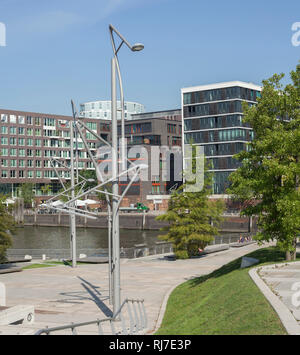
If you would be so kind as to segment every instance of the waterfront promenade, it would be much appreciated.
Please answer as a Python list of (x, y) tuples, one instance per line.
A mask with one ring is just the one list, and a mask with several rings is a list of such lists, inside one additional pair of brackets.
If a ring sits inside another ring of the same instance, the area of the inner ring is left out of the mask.
[[(47, 326), (64, 325), (73, 322), (83, 322), (111, 316), (111, 308), (108, 298), (108, 264), (102, 264), (92, 265), (82, 264), (75, 269), (67, 266), (59, 266), (26, 270), (20, 273), (0, 275), (0, 281), (6, 285), (7, 291), (7, 306), (24, 305), (34, 305), (36, 312), (36, 324), (23, 329), (37, 329)], [(261, 248), (255, 244), (238, 248), (234, 248), (195, 259), (171, 261), (160, 255), (136, 259), (121, 259), (121, 299), (129, 298), (144, 299), (148, 320), (148, 328), (147, 333), (151, 334), (160, 324), (165, 309), (168, 296), (177, 285), (191, 278), (210, 273), (225, 264), (248, 253)], [(7, 327), (1, 328), (0, 332), (7, 333)], [(96, 330), (91, 330), (90, 334), (96, 334)], [(12, 333), (17, 331), (12, 329)]]

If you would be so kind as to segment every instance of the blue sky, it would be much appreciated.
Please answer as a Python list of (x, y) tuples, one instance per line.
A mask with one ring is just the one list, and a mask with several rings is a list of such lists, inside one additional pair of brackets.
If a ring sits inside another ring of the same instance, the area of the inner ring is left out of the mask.
[(300, 60), (300, 47), (291, 46), (292, 24), (300, 21), (300, 0), (277, 1), (265, 0), (240, 1), (234, 0), (223, 1), (181, 0), (74, 0), (0, 0), (0, 21), (7, 26), (7, 47), (0, 47), (0, 108), (71, 115), (70, 99), (78, 104), (85, 101), (110, 98), (110, 60), (112, 52), (108, 29), (110, 22), (132, 43), (141, 42), (146, 46), (143, 52), (133, 53), (124, 46), (119, 55), (123, 77), (126, 100), (142, 102), (148, 111), (171, 109), (180, 107), (180, 87), (235, 80), (249, 81), (258, 84), (275, 73), (289, 73)]

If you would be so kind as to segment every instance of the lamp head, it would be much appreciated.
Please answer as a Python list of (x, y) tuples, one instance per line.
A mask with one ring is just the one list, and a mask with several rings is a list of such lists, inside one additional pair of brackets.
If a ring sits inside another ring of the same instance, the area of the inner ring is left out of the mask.
[(133, 45), (131, 49), (131, 50), (135, 52), (140, 51), (144, 49), (144, 45), (140, 43), (137, 43)]

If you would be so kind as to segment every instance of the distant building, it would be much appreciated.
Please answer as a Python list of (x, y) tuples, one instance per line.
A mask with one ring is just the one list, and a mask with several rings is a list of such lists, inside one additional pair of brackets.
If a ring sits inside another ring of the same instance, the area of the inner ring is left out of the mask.
[[(54, 115), (50, 114), (18, 111), (0, 109), (0, 193), (15, 195), (17, 194), (17, 190), (22, 183), (33, 183), (36, 196), (43, 196), (42, 187), (49, 184), (51, 188), (51, 193), (56, 193), (61, 189), (61, 185), (57, 176), (53, 168), (50, 163), (50, 159), (55, 157), (61, 161), (66, 167), (70, 167), (70, 121), (74, 119), (68, 116)], [(88, 127), (106, 140), (110, 140), (110, 126), (107, 121), (101, 121), (94, 119), (83, 119), (83, 121)], [(90, 170), (94, 169), (93, 165), (87, 155), (81, 139), (79, 139), (78, 147), (79, 153), (78, 169), (82, 170)], [(96, 153), (98, 141), (93, 135), (88, 132), (84, 132), (86, 136), (87, 142), (92, 152)], [(69, 180), (71, 171), (56, 163), (57, 170), (62, 179)]]
[[(134, 183), (128, 191), (123, 201), (123, 205), (129, 205), (140, 201), (154, 210), (167, 209), (169, 197), (172, 189), (179, 187), (182, 183), (182, 175), (179, 179), (174, 172), (176, 162), (176, 157), (172, 154), (166, 158), (162, 156), (152, 156), (152, 147), (159, 147), (178, 148), (181, 152), (182, 140), (182, 120), (181, 109), (177, 109), (132, 115), (132, 120), (125, 122), (125, 136), (127, 140), (128, 150), (132, 147), (140, 145), (147, 149), (148, 157), (148, 163), (151, 168), (152, 159), (157, 159), (160, 167), (156, 176), (149, 168), (148, 175), (148, 181), (138, 181)], [(168, 179), (164, 178), (163, 170), (164, 164), (169, 164), (170, 173)], [(128, 184), (128, 182), (122, 182), (120, 185), (120, 193), (122, 193)], [(118, 134), (121, 135), (121, 124), (118, 127)], [(134, 159), (142, 159), (137, 155)], [(167, 162), (163, 161), (165, 158), (170, 160)], [(180, 154), (180, 159), (182, 159), (181, 153)]]
[(181, 90), (182, 96), (182, 116), (184, 131), (184, 144), (192, 143), (198, 145), (204, 146), (204, 152), (207, 159), (211, 162), (212, 170), (214, 174), (213, 193), (217, 195), (221, 195), (225, 193), (226, 189), (229, 185), (228, 176), (241, 165), (233, 156), (243, 150), (247, 150), (247, 143), (253, 139), (253, 131), (249, 125), (242, 122), (243, 111), (241, 103), (246, 102), (250, 105), (255, 105), (261, 94), (261, 87), (255, 84), (238, 81), (227, 82), (184, 88)]
[[(91, 102), (87, 102), (80, 105), (80, 115), (81, 117), (107, 120), (111, 120), (111, 101), (93, 101)], [(130, 119), (133, 114), (139, 114), (144, 112), (146, 108), (142, 104), (134, 102), (125, 102), (124, 106), (124, 114), (125, 120)], [(118, 110), (120, 110), (121, 106), (120, 100), (119, 102), (118, 100), (117, 105)], [(121, 118), (121, 113), (122, 112), (118, 111), (117, 115), (119, 120)]]
[[(56, 169), (63, 181), (70, 181), (70, 144), (71, 140), (70, 133), (70, 122), (74, 118), (67, 116), (0, 109), (0, 193), (17, 196), (19, 187), (24, 183), (32, 183), (36, 196), (43, 200), (44, 196), (43, 186), (49, 185), (51, 189), (49, 195), (56, 194), (62, 187), (54, 169), (50, 162), (52, 158), (57, 158), (63, 165), (55, 164)], [(128, 149), (138, 145), (145, 146), (151, 163), (151, 147), (165, 146), (170, 147), (181, 147), (182, 142), (181, 137), (182, 128), (181, 109), (176, 110), (137, 114), (130, 120), (125, 122), (125, 135), (127, 139)], [(163, 180), (161, 168), (157, 176), (149, 176), (148, 181), (138, 181), (134, 183), (123, 200), (123, 205), (128, 205), (132, 203), (141, 202), (147, 205), (152, 209), (166, 208), (170, 190), (176, 185), (181, 184), (181, 179), (175, 180), (173, 171), (174, 167), (174, 159), (170, 157), (171, 172), (168, 181)], [(111, 121), (92, 118), (83, 118), (83, 122), (93, 131), (107, 141), (111, 143)], [(80, 171), (95, 169), (88, 155), (81, 139), (78, 139), (79, 156), (78, 167)], [(90, 132), (83, 130), (90, 150), (96, 156), (100, 143)], [(127, 185), (126, 181), (119, 184), (120, 193), (124, 191)], [(121, 134), (121, 124), (118, 125), (119, 137)]]

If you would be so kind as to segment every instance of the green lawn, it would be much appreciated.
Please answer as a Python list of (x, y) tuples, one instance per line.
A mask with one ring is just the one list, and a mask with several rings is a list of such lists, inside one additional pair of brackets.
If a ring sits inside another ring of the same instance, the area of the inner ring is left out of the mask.
[[(286, 332), (277, 315), (273, 309), (252, 280), (248, 274), (249, 268), (245, 269), (240, 269), (241, 257), (208, 275), (188, 281), (175, 289), (169, 298), (165, 315), (160, 330), (155, 334), (160, 335), (256, 335), (284, 335)], [(260, 260), (260, 265), (267, 263), (283, 262), (285, 259), (285, 255), (274, 247), (256, 251), (247, 255), (256, 258)]]
[[(45, 261), (41, 263), (31, 264), (22, 268), (24, 270), (38, 268), (42, 268), (60, 266), (58, 265), (72, 266), (72, 262), (68, 261)], [(78, 260), (77, 264), (79, 265), (82, 264), (86, 264), (84, 262), (80, 262)]]
[(22, 268), (24, 270), (33, 269), (40, 268), (53, 267), (56, 265), (40, 264), (31, 264)]

